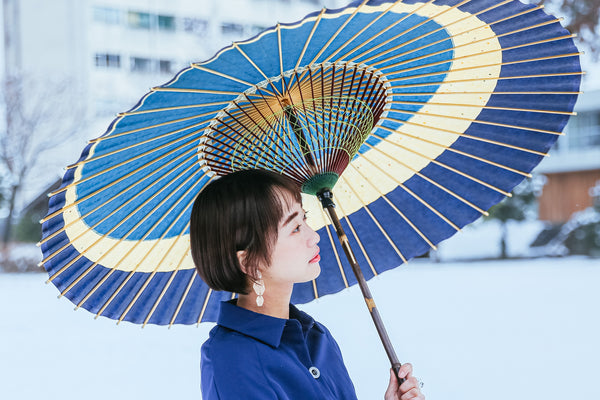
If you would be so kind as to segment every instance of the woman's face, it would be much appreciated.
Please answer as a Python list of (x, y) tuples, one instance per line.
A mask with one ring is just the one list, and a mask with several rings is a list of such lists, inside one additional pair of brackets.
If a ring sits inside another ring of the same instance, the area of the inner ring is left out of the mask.
[(320, 275), (320, 260), (318, 243), (320, 239), (319, 235), (306, 223), (306, 215), (300, 203), (286, 196), (282, 201), (285, 210), (283, 218), (279, 223), (277, 240), (272, 250), (270, 266), (262, 270), (263, 279), (271, 285), (278, 284), (291, 284), (311, 281)]

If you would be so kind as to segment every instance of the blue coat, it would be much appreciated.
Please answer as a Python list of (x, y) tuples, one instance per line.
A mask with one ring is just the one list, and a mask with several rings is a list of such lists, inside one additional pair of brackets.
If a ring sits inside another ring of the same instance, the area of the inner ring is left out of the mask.
[(357, 399), (354, 388), (344, 364), (339, 347), (328, 330), (305, 313), (290, 304), (290, 319), (286, 320), (257, 313), (236, 306), (234, 301), (222, 302), (217, 324), (211, 331), (209, 338), (202, 347), (201, 372), (202, 400), (303, 399)]

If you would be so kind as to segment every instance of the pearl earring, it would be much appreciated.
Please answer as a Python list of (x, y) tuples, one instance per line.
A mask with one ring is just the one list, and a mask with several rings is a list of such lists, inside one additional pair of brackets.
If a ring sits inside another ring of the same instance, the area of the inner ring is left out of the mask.
[(265, 288), (260, 271), (258, 273), (258, 280), (253, 283), (253, 289), (256, 295), (257, 295), (256, 299), (256, 303), (258, 307), (262, 307), (264, 303), (264, 300), (263, 295), (265, 291)]

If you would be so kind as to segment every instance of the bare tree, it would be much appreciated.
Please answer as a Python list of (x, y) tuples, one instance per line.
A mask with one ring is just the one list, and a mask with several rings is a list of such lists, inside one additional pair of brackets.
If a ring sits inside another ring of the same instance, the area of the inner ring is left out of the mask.
[(7, 214), (1, 239), (4, 249), (10, 240), (16, 205), (25, 183), (33, 177), (33, 172), (43, 167), (45, 158), (50, 151), (61, 145), (82, 126), (85, 113), (82, 108), (85, 102), (77, 100), (77, 94), (67, 81), (40, 81), (30, 76), (26, 78), (13, 75), (2, 82), (3, 91), (0, 100), (0, 106), (4, 111), (4, 124), (0, 131), (0, 171), (4, 188)]

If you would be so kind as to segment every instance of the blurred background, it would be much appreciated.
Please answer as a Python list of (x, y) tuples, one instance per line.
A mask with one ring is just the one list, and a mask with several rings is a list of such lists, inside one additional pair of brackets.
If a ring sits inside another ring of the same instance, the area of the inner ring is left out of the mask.
[[(232, 41), (246, 39), (279, 22), (293, 22), (322, 7), (335, 8), (347, 5), (345, 0), (2, 0), (1, 16), (3, 39), (0, 49), (0, 299), (0, 398), (80, 398), (84, 394), (48, 391), (49, 386), (67, 384), (50, 371), (61, 368), (59, 375), (74, 375), (80, 389), (98, 393), (99, 398), (155, 398), (161, 390), (138, 392), (128, 385), (140, 375), (115, 368), (114, 358), (99, 367), (83, 361), (90, 342), (113, 347), (116, 342), (133, 353), (131, 367), (177, 364), (176, 357), (186, 359), (190, 367), (171, 376), (165, 386), (183, 385), (188, 394), (198, 394), (199, 347), (211, 327), (166, 333), (131, 333), (130, 327), (117, 327), (104, 321), (90, 322), (89, 315), (64, 313), (69, 308), (68, 301), (55, 302), (52, 285), (44, 286), (44, 271), (38, 266), (42, 254), (35, 244), (42, 237), (38, 221), (47, 213), (47, 193), (59, 186), (64, 167), (77, 161), (88, 140), (104, 134), (117, 113), (131, 109), (150, 88), (165, 83), (192, 62), (207, 60)], [(598, 285), (600, 264), (600, 145), (600, 32), (599, 28), (600, 0), (543, 0), (530, 3), (543, 4), (550, 13), (564, 18), (563, 24), (577, 35), (585, 74), (576, 111), (551, 153), (536, 169), (533, 177), (516, 188), (512, 196), (490, 210), (490, 216), (469, 226), (431, 252), (396, 274), (398, 286), (427, 275), (434, 270), (450, 272), (446, 277), (460, 276), (461, 282), (447, 281), (437, 289), (442, 290), (466, 284), (470, 278), (483, 289), (479, 276), (465, 277), (466, 271), (487, 270), (491, 277), (500, 271), (532, 278), (543, 273), (546, 263), (555, 282), (544, 287), (544, 293), (556, 300), (562, 283), (579, 273), (567, 293), (588, 292), (577, 284)], [(494, 398), (490, 391), (471, 398), (460, 392), (452, 397), (440, 382), (429, 384), (433, 393), (438, 389), (442, 399)], [(191, 347), (175, 349), (163, 346), (154, 358), (146, 350), (157, 341), (191, 342)], [(44, 380), (45, 391), (35, 392), (26, 382), (50, 374), (55, 377)], [(599, 296), (590, 294), (572, 306), (598, 306)], [(536, 288), (513, 287), (519, 295), (510, 298), (525, 300)], [(505, 293), (521, 278), (501, 274)], [(53, 352), (74, 345), (62, 363), (57, 363)], [(363, 361), (358, 356), (349, 369), (361, 375)], [(421, 299), (421, 324), (427, 324), (427, 301)], [(596, 394), (600, 399), (600, 392), (584, 382), (582, 395)], [(598, 345), (590, 342), (586, 355), (599, 355)], [(360, 394), (370, 393), (370, 386), (356, 383)], [(555, 343), (574, 340), (563, 331)], [(102, 376), (117, 369), (122, 380)], [(98, 388), (94, 389), (84, 378), (93, 375)], [(590, 334), (599, 331), (598, 325), (584, 325)], [(103, 358), (101, 345), (89, 357)], [(458, 292), (471, 296), (468, 284)], [(139, 348), (126, 344), (127, 340), (138, 341)], [(380, 398), (384, 388), (375, 395), (360, 398)], [(579, 360), (570, 351), (569, 363)], [(432, 358), (423, 357), (422, 364), (432, 363)], [(430, 368), (430, 382), (437, 376)], [(48, 327), (55, 322), (67, 327)], [(509, 317), (502, 325), (514, 323)], [(556, 291), (546, 292), (556, 283)]]

